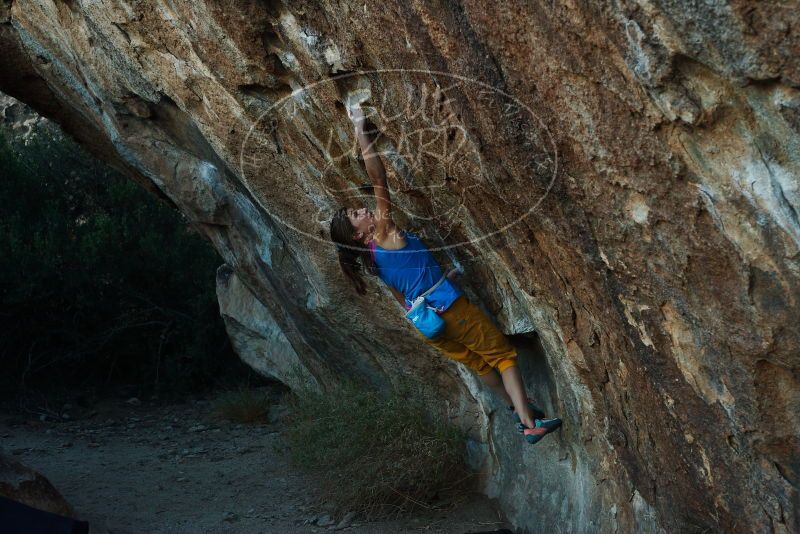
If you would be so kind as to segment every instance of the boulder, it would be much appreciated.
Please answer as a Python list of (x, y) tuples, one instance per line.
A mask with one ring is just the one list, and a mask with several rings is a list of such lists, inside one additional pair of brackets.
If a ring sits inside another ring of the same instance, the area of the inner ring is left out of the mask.
[[(214, 245), (227, 265), (217, 274), (221, 309), (235, 346), (251, 365), (294, 386), (287, 369), (323, 390), (352, 377), (382, 389), (409, 379), (471, 432), (470, 453), (485, 471), (484, 491), (497, 498), (516, 526), (537, 531), (800, 531), (798, 511), (800, 236), (800, 12), (788, 3), (750, 0), (697, 2), (465, 2), (224, 2), (216, 0), (68, 1), (0, 1), (0, 89), (53, 119), (76, 139), (183, 213)], [(529, 448), (475, 377), (423, 344), (385, 287), (371, 278), (364, 298), (346, 284), (326, 231), (337, 206), (370, 203), (361, 185), (367, 182), (344, 107), (358, 101), (373, 117), (401, 225), (420, 233), (443, 264), (464, 267), (463, 290), (490, 313), (519, 346), (524, 374), (533, 397), (565, 420), (562, 431)]]
[(37, 509), (67, 517), (74, 517), (72, 508), (49, 481), (42, 475), (0, 451), (0, 496), (4, 497)]

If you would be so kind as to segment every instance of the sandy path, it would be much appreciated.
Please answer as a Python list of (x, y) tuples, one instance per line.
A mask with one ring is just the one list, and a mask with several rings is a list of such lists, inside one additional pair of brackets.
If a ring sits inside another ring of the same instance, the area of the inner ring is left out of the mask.
[[(210, 533), (223, 532), (252, 533), (275, 532), (320, 533), (334, 530), (336, 526), (320, 526), (315, 523), (325, 512), (312, 506), (315, 496), (313, 480), (290, 466), (278, 423), (253, 426), (221, 423), (209, 417), (210, 403), (203, 399), (174, 404), (152, 401), (133, 406), (121, 399), (104, 401), (80, 413), (73, 407), (70, 421), (38, 421), (35, 416), (1, 415), (0, 446), (19, 460), (45, 475), (84, 519), (89, 520), (94, 533)], [(427, 532), (460, 533), (491, 530), (506, 527), (487, 498), (473, 494), (464, 501), (446, 511), (430, 512), (396, 521), (364, 523), (357, 518), (342, 532), (386, 533), (393, 532)]]

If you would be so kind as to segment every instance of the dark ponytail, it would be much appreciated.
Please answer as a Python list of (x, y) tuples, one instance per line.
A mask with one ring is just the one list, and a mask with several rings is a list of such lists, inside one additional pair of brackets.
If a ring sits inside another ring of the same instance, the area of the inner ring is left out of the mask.
[(357, 241), (352, 238), (355, 230), (347, 216), (347, 208), (340, 208), (334, 215), (331, 221), (330, 230), (331, 239), (336, 243), (337, 253), (340, 266), (343, 272), (354, 286), (357, 292), (363, 296), (366, 292), (366, 284), (362, 276), (362, 267), (371, 275), (377, 275), (377, 268), (374, 262), (370, 251), (367, 246)]

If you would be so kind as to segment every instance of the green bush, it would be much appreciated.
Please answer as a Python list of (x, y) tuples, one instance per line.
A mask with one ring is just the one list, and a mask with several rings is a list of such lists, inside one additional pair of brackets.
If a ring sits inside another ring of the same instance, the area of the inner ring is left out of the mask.
[(112, 383), (147, 384), (160, 391), (204, 389), (224, 368), (232, 353), (219, 313), (215, 295), (215, 269), (222, 262), (207, 241), (195, 234), (180, 214), (104, 164), (94, 159), (52, 125), (39, 126), (31, 137), (22, 140), (7, 126), (0, 125), (0, 250), (0, 355), (3, 367), (0, 388), (14, 392), (24, 388)]
[(333, 507), (335, 513), (356, 512), (369, 519), (386, 518), (420, 507), (429, 508), (436, 498), (463, 489), (472, 478), (464, 463), (464, 434), (441, 417), (428, 417), (424, 404), (402, 391), (393, 391), (386, 397), (355, 384), (349, 384), (323, 395), (308, 391), (292, 396), (292, 414), (289, 419), (287, 433), (292, 459), (297, 465), (315, 473), (324, 473), (324, 479), (320, 481), (324, 501)]

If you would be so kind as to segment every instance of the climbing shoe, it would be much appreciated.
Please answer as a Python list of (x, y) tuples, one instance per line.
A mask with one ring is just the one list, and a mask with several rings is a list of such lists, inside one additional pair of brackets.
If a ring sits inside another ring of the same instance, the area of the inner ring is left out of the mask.
[(550, 419), (535, 419), (535, 428), (530, 428), (524, 427), (523, 432), (525, 438), (530, 444), (534, 444), (541, 440), (543, 436), (559, 428), (563, 422), (558, 418), (552, 418)]
[[(532, 412), (533, 419), (545, 419), (545, 414), (543, 410), (542, 410), (531, 401), (531, 399), (527, 399), (528, 401), (528, 405)], [(512, 413), (516, 428), (519, 433), (523, 433), (525, 427), (522, 423), (518, 415), (514, 409), (513, 405), (506, 408)]]

